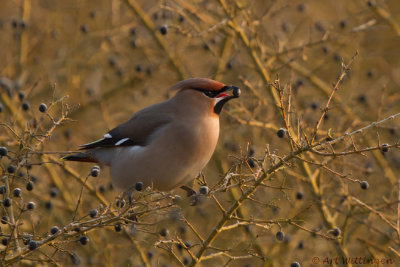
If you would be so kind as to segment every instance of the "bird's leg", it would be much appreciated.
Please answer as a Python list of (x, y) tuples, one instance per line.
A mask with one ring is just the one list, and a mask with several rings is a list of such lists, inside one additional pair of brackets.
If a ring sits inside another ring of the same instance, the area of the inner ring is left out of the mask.
[(121, 199), (126, 199), (124, 198), (128, 197), (128, 201), (129, 205), (132, 205), (133, 203), (133, 188), (129, 188), (128, 190), (124, 191), (121, 197)]
[(131, 189), (127, 192), (128, 194), (128, 201), (130, 207), (133, 203), (133, 190)]
[(191, 195), (196, 195), (196, 193), (193, 189), (189, 187), (184, 185), (185, 186), (181, 186), (180, 188), (186, 191), (188, 197), (193, 196)]

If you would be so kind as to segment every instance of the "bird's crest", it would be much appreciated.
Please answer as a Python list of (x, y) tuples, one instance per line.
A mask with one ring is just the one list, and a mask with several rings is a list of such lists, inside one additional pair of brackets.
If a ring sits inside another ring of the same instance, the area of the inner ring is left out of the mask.
[(221, 89), (221, 88), (225, 86), (224, 84), (211, 79), (205, 78), (190, 78), (185, 80), (184, 80), (177, 83), (172, 86), (168, 89), (169, 92), (180, 91), (187, 89), (200, 89), (204, 90), (217, 91)]

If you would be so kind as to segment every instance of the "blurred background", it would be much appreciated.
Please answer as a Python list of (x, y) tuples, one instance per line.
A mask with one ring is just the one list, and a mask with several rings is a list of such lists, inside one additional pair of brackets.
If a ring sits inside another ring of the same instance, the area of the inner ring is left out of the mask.
[[(295, 1), (276, 0), (236, 1), (197, 0), (191, 1), (94, 0), (86, 1), (11, 0), (0, 3), (0, 146), (8, 147), (9, 155), (1, 159), (3, 181), (8, 191), (2, 195), (13, 199), (13, 207), (2, 206), (2, 215), (15, 218), (14, 222), (0, 225), (3, 239), (14, 239), (19, 242), (1, 241), (2, 263), (9, 264), (17, 242), (24, 248), (27, 238), (43, 241), (52, 226), (64, 227), (75, 221), (90, 220), (89, 210), (106, 210), (108, 203), (114, 207), (118, 193), (112, 189), (107, 168), (103, 168), (98, 178), (89, 177), (84, 188), (82, 184), (93, 165), (58, 162), (59, 154), (45, 153), (76, 150), (79, 145), (95, 140), (145, 106), (168, 99), (167, 88), (180, 80), (191, 77), (206, 77), (241, 87), (242, 95), (238, 101), (230, 101), (221, 114), (221, 134), (215, 155), (204, 171), (206, 185), (211, 189), (218, 189), (225, 174), (231, 172), (246, 176), (252, 173), (265, 155), (266, 147), (278, 156), (285, 156), (292, 150), (287, 138), (279, 138), (276, 133), (279, 128), (286, 128), (279, 110), (279, 94), (275, 87), (278, 79), (283, 92), (283, 102), (294, 131), (299, 138), (310, 135), (344, 66), (354, 58), (347, 76), (342, 80), (318, 131), (317, 140), (331, 139), (400, 112), (400, 2), (393, 0), (321, 1), (317, 0)], [(400, 161), (398, 149), (377, 150), (340, 157), (305, 156), (305, 160), (314, 162), (306, 172), (297, 159), (270, 179), (237, 212), (234, 216), (263, 220), (264, 228), (251, 223), (220, 234), (207, 253), (225, 252), (200, 262), (201, 266), (287, 266), (296, 261), (303, 266), (323, 265), (322, 258), (341, 256), (399, 260), (398, 182)], [(139, 199), (153, 208), (161, 206), (160, 210), (145, 211), (133, 221), (122, 223), (123, 233), (115, 232), (115, 222), (92, 228), (86, 233), (91, 242), (83, 246), (79, 234), (63, 235), (35, 250), (26, 252), (26, 258), (14, 258), (14, 263), (29, 266), (37, 264), (67, 266), (178, 266), (190, 264), (192, 258), (177, 240), (181, 240), (194, 255), (201, 246), (197, 233), (206, 238), (222, 216), (215, 199), (227, 209), (241, 194), (244, 188), (233, 188), (201, 199), (197, 205), (162, 206), (172, 199), (159, 200), (152, 194)], [(336, 152), (398, 143), (399, 122), (395, 119), (335, 145)], [(267, 223), (266, 220), (294, 218), (307, 230), (285, 223)], [(36, 202), (35, 211), (25, 212), (23, 206), (30, 201)], [(186, 198), (184, 192), (176, 190), (166, 196)], [(18, 168), (14, 176), (6, 170), (11, 163)], [(14, 188), (22, 188), (22, 197), (13, 197)], [(37, 109), (43, 102), (50, 108), (43, 113)], [(368, 181), (369, 190), (361, 189), (359, 181)], [(284, 231), (284, 240), (277, 240), (277, 231)], [(331, 235), (334, 227), (341, 229), (340, 235)], [(354, 201), (353, 196), (372, 209)], [(322, 262), (312, 262), (313, 257), (319, 257)], [(315, 184), (310, 183), (310, 177), (317, 179)], [(31, 181), (34, 190), (26, 189)], [(195, 191), (201, 185), (195, 181)], [(22, 224), (15, 228), (15, 220)]]

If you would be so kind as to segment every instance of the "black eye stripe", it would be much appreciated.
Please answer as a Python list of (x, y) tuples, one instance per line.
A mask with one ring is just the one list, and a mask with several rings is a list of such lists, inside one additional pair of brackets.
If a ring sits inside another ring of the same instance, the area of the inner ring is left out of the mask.
[(205, 90), (202, 92), (207, 96), (213, 98), (218, 95), (218, 92)]

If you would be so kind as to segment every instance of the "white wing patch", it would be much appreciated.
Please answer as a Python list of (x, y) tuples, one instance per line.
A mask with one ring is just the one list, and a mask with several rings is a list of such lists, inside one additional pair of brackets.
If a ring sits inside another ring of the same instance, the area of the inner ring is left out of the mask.
[(102, 137), (105, 138), (112, 138), (112, 136), (108, 133), (107, 133)]
[(124, 138), (120, 140), (116, 143), (115, 142), (115, 146), (119, 146), (120, 145), (130, 139), (128, 138)]

